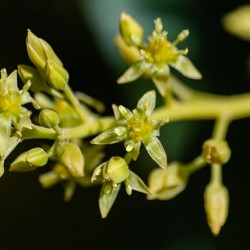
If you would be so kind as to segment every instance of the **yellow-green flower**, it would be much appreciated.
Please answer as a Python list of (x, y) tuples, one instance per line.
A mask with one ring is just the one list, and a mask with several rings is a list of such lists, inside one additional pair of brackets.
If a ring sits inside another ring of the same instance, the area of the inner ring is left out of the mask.
[(21, 131), (23, 127), (31, 128), (31, 122), (30, 118), (31, 112), (22, 105), (32, 102), (35, 107), (38, 108), (38, 105), (33, 98), (29, 94), (28, 90), (31, 84), (32, 83), (28, 82), (24, 86), (22, 90), (19, 90), (17, 83), (17, 70), (13, 71), (8, 77), (6, 69), (1, 69), (0, 88), (0, 119), (1, 123), (0, 134), (0, 156), (4, 157), (3, 156), (5, 151), (6, 143), (9, 139), (11, 135), (12, 125), (17, 131)]
[(124, 145), (127, 152), (130, 152), (133, 159), (136, 160), (139, 154), (141, 144), (143, 143), (147, 151), (151, 157), (160, 167), (165, 168), (167, 165), (167, 157), (164, 149), (161, 143), (158, 139), (160, 126), (164, 125), (168, 121), (168, 117), (162, 120), (152, 120), (151, 115), (155, 107), (156, 97), (155, 91), (150, 91), (145, 94), (142, 97), (139, 101), (136, 108), (132, 112), (128, 109), (121, 105), (118, 107), (113, 104), (114, 114), (117, 121), (117, 126), (100, 134), (91, 141), (94, 144), (112, 144), (124, 141)]
[[(155, 19), (155, 29), (149, 39), (148, 44), (142, 44), (142, 31), (139, 29), (138, 24), (133, 18), (128, 15), (123, 13), (120, 21), (121, 31), (116, 40), (116, 44), (125, 60), (132, 64), (118, 80), (117, 82), (121, 84), (130, 82), (135, 80), (142, 76), (147, 76), (151, 78), (162, 96), (165, 96), (166, 84), (169, 78), (170, 72), (170, 66), (174, 68), (188, 78), (196, 79), (200, 79), (201, 75), (190, 60), (185, 56), (188, 52), (188, 50), (178, 50), (176, 46), (179, 42), (183, 41), (189, 34), (189, 30), (184, 30), (179, 34), (174, 42), (170, 42), (167, 37), (167, 32), (163, 30), (163, 26), (160, 18)], [(132, 27), (128, 28), (130, 24)], [(137, 39), (131, 39), (135, 37)]]

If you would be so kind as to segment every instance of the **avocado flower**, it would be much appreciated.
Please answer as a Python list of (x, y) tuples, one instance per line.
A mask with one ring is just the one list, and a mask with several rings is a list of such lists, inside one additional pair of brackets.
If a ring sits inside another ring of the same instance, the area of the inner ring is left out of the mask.
[(158, 18), (154, 21), (155, 25), (155, 28), (151, 35), (147, 44), (143, 44), (143, 28), (131, 16), (123, 12), (120, 19), (120, 33), (116, 38), (115, 42), (123, 58), (131, 65), (117, 81), (120, 84), (131, 82), (142, 76), (145, 76), (151, 78), (160, 94), (165, 97), (167, 84), (170, 74), (170, 67), (175, 69), (185, 76), (192, 79), (201, 79), (201, 74), (187, 57), (188, 49), (180, 50), (176, 47), (178, 43), (184, 40), (189, 35), (189, 31), (186, 29), (179, 33), (175, 41), (174, 42), (170, 42), (167, 37), (167, 32), (163, 28), (162, 20)]
[(161, 120), (154, 120), (150, 118), (155, 107), (156, 99), (156, 94), (154, 90), (152, 90), (144, 94), (138, 102), (137, 107), (131, 111), (120, 104), (119, 108), (115, 105), (113, 105), (114, 115), (117, 122), (117, 126), (104, 132), (100, 134), (91, 141), (91, 143), (96, 144), (112, 144), (124, 141), (124, 145), (127, 152), (131, 154), (133, 160), (136, 160), (139, 154), (141, 144), (145, 144), (144, 145), (147, 151), (151, 157), (160, 167), (165, 168), (167, 165), (167, 158), (166, 153), (161, 143), (157, 137), (159, 134), (159, 128), (167, 122), (169, 121), (167, 117)]

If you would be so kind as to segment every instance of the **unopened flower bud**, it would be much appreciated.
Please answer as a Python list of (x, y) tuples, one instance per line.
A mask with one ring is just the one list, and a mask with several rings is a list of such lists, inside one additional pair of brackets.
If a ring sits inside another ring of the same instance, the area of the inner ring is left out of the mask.
[(43, 166), (47, 163), (48, 159), (48, 156), (46, 152), (41, 148), (34, 148), (30, 150), (29, 150), (26, 155), (26, 162), (31, 165), (34, 166), (39, 167)]
[(36, 69), (30, 66), (26, 65), (18, 65), (18, 73), (23, 83), (25, 83), (29, 81), (32, 83), (30, 89), (35, 92), (37, 92), (45, 90), (48, 86), (45, 81)]
[(51, 59), (52, 60), (56, 63), (62, 66), (62, 64), (60, 60), (55, 53), (52, 48), (47, 42), (33, 34), (29, 29), (28, 32), (26, 42), (28, 55), (33, 64), (36, 66), (40, 73), (44, 74), (44, 71), (47, 59)]
[(202, 156), (207, 163), (212, 164), (218, 163), (219, 164), (225, 164), (229, 160), (231, 155), (231, 151), (226, 141), (222, 140), (219, 140), (211, 139), (206, 141), (205, 141), (203, 145)]
[(166, 200), (174, 198), (176, 196), (184, 190), (187, 184), (188, 178), (188, 172), (184, 170), (186, 169), (177, 163), (171, 163), (168, 167), (167, 169), (158, 168), (152, 171), (150, 175), (149, 176), (149, 182), (148, 180), (150, 193), (147, 198), (151, 200), (153, 199)]
[(39, 181), (42, 186), (42, 187), (47, 188), (49, 188), (53, 186), (59, 182), (61, 181), (61, 179), (59, 175), (55, 172), (54, 171), (50, 171), (50, 172), (45, 173), (39, 176)]
[(82, 153), (80, 149), (77, 144), (73, 143), (69, 143), (59, 148), (59, 149), (57, 153), (59, 160), (69, 171), (74, 177), (83, 177), (84, 175), (84, 158)]
[(27, 172), (32, 171), (39, 167), (43, 166), (47, 163), (48, 159), (48, 156), (46, 152), (41, 148), (34, 148), (30, 150), (19, 155), (11, 165), (9, 170), (13, 172)]
[(204, 194), (204, 200), (205, 212), (206, 210), (208, 224), (213, 234), (216, 236), (218, 235), (221, 229), (221, 228), (225, 223), (228, 215), (229, 199), (228, 191), (226, 187), (222, 185), (218, 184), (210, 183), (206, 188)]
[(57, 90), (63, 90), (68, 82), (69, 76), (68, 72), (65, 70), (63, 66), (50, 59), (49, 58), (46, 62), (45, 70), (46, 78), (50, 86)]
[(39, 124), (47, 128), (52, 128), (58, 125), (60, 120), (59, 121), (59, 117), (57, 113), (51, 110), (47, 109), (43, 109), (39, 114)]
[(137, 21), (132, 18), (131, 16), (124, 12), (121, 14), (120, 23), (120, 31), (123, 38), (128, 45), (137, 45), (135, 46), (141, 45), (143, 36), (143, 30), (142, 28)]
[(104, 178), (110, 180), (115, 184), (117, 184), (125, 180), (129, 175), (129, 168), (126, 162), (123, 158), (115, 156), (108, 161), (104, 174)]
[(128, 45), (121, 36), (122, 35), (118, 35), (115, 39), (115, 44), (119, 50), (119, 51), (121, 55), (128, 64), (130, 65), (138, 61), (141, 56), (140, 50), (135, 46)]

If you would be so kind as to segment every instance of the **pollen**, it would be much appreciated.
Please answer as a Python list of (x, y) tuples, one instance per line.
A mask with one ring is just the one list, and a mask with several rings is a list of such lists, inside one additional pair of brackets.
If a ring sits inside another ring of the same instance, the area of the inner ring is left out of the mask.
[(129, 136), (137, 142), (138, 142), (142, 141), (152, 133), (153, 129), (152, 121), (148, 118), (141, 114), (141, 115), (136, 112), (133, 112), (133, 117), (127, 121), (127, 124), (131, 131), (130, 130)]
[(173, 61), (176, 57), (177, 53), (175, 50), (174, 46), (167, 40), (165, 32), (160, 34), (153, 34), (150, 39), (150, 42), (147, 48), (144, 53), (144, 56), (147, 62), (155, 64), (166, 64)]
[(21, 105), (19, 96), (13, 93), (13, 91), (10, 91), (5, 95), (0, 96), (0, 112), (6, 116), (7, 117), (11, 116), (15, 116), (20, 112), (20, 108), (19, 108)]

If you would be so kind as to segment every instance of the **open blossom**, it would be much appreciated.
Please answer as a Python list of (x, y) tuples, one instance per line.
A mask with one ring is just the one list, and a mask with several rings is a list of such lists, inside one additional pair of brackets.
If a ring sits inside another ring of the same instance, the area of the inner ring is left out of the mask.
[(163, 30), (163, 26), (160, 18), (155, 19), (155, 29), (149, 38), (148, 44), (144, 45), (142, 40), (143, 36), (142, 28), (139, 25), (132, 17), (125, 13), (122, 13), (120, 21), (120, 34), (116, 40), (116, 44), (125, 60), (131, 65), (117, 81), (119, 84), (127, 83), (135, 80), (142, 76), (147, 76), (151, 78), (159, 92), (162, 96), (165, 96), (166, 88), (166, 84), (170, 75), (170, 66), (174, 68), (188, 78), (196, 79), (200, 79), (201, 75), (190, 60), (185, 56), (188, 52), (187, 48), (183, 50), (178, 50), (176, 46), (179, 42), (183, 41), (189, 34), (189, 30), (184, 30), (179, 34), (174, 42), (170, 42), (167, 37), (167, 32)]
[(156, 97), (155, 91), (150, 91), (143, 95), (143, 97), (139, 101), (136, 108), (132, 111), (120, 105), (119, 107), (113, 105), (114, 112), (117, 122), (117, 126), (100, 134), (91, 141), (94, 144), (112, 144), (124, 141), (124, 145), (127, 152), (130, 152), (134, 161), (138, 157), (141, 145), (143, 143), (147, 151), (151, 157), (160, 167), (165, 168), (167, 165), (167, 159), (165, 151), (161, 143), (158, 139), (160, 126), (164, 125), (168, 121), (168, 117), (162, 120), (152, 120), (151, 115), (155, 107)]
[(2, 68), (1, 72), (0, 85), (0, 118), (1, 122), (0, 135), (0, 156), (3, 157), (7, 143), (11, 135), (12, 125), (17, 131), (21, 131), (23, 127), (31, 128), (31, 122), (30, 117), (31, 113), (29, 110), (22, 106), (27, 103), (32, 102), (35, 107), (38, 108), (38, 105), (28, 92), (28, 88), (29, 88), (32, 82), (27, 82), (24, 86), (22, 90), (19, 90), (17, 83), (17, 71), (13, 71), (8, 77), (6, 70)]

